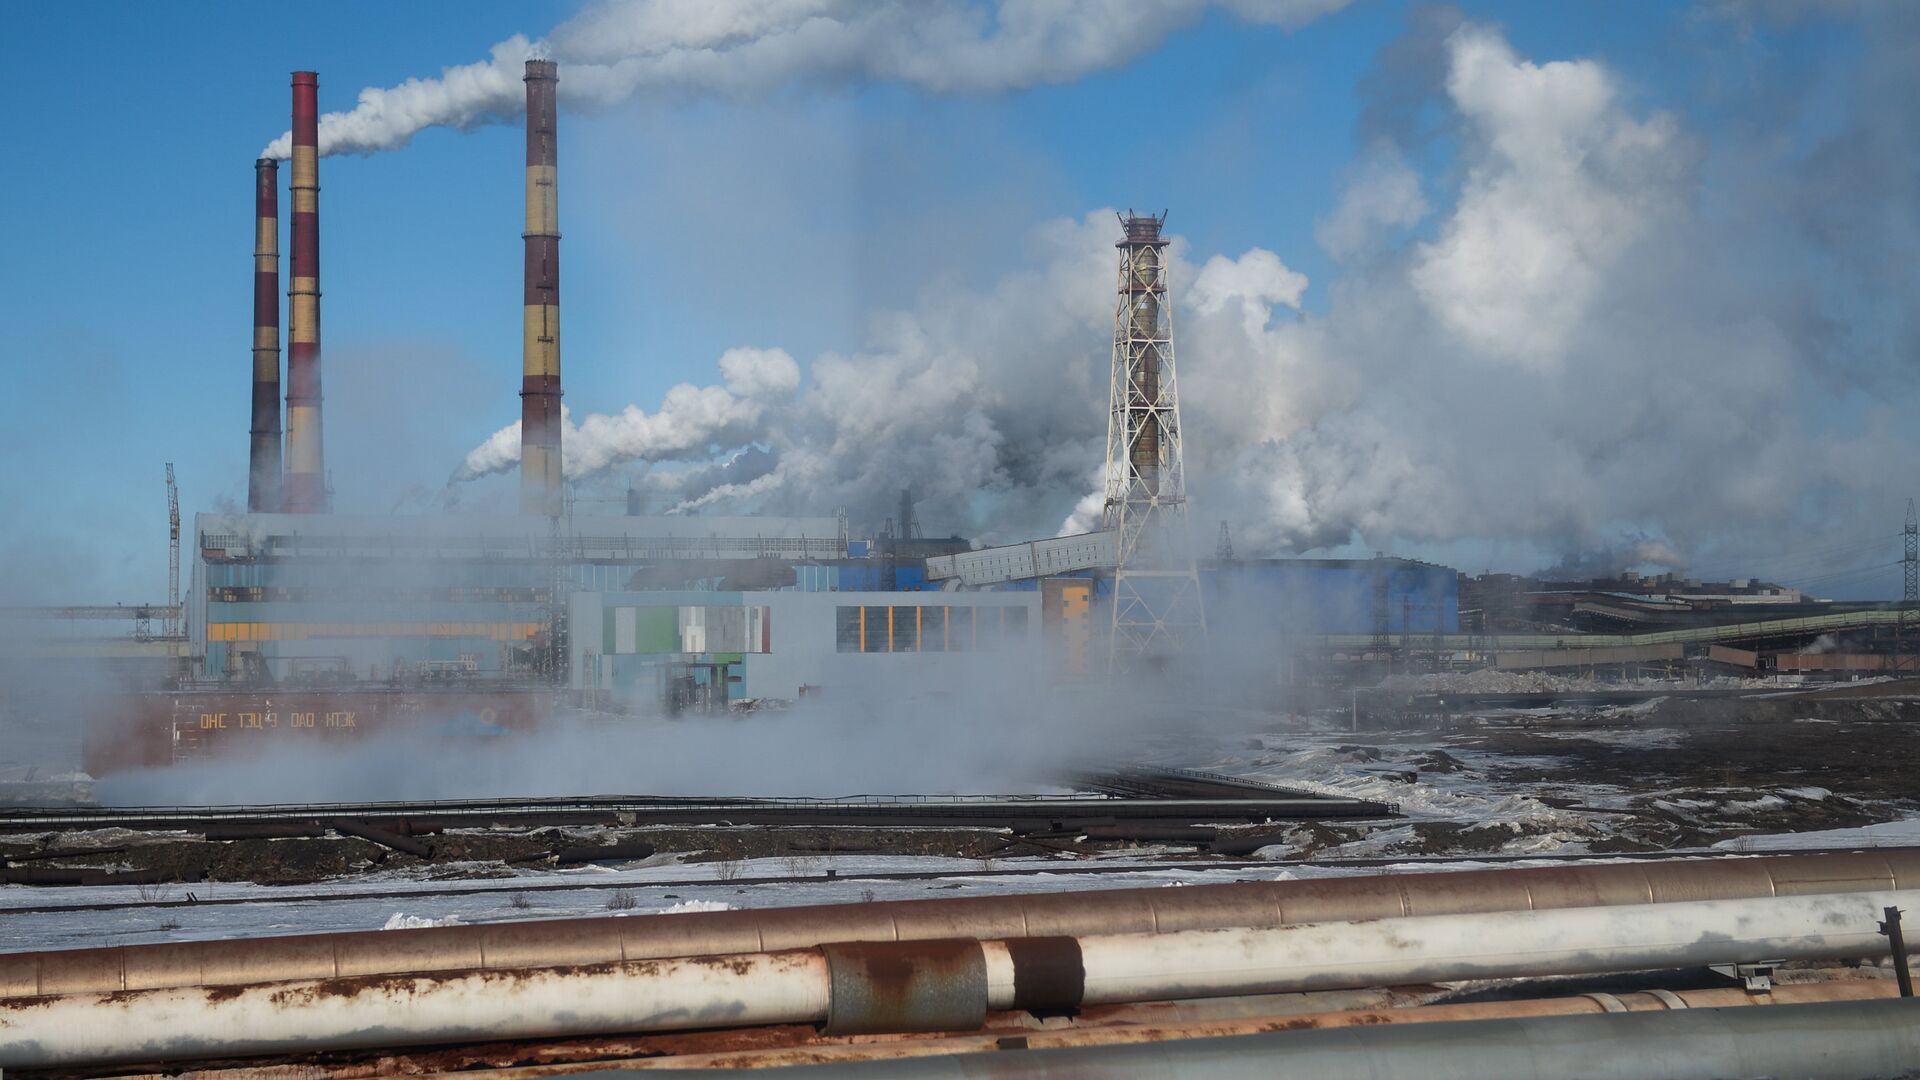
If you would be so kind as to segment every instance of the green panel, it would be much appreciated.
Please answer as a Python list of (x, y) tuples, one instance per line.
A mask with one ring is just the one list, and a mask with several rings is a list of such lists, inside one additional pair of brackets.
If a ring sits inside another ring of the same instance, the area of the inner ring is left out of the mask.
[(616, 609), (611, 607), (603, 607), (603, 642), (601, 651), (602, 655), (614, 655), (616, 647), (615, 643), (616, 639), (615, 628)]
[(727, 664), (740, 664), (744, 662), (744, 655), (740, 653), (713, 653), (710, 658), (712, 663)]
[(635, 653), (677, 653), (681, 651), (679, 631), (679, 608), (675, 606), (645, 607), (636, 609)]

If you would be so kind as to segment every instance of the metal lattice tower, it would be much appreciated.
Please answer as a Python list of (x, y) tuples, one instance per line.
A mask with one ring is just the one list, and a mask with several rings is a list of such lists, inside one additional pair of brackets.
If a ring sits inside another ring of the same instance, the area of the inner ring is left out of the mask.
[(163, 620), (163, 635), (169, 639), (178, 638), (181, 632), (179, 579), (180, 571), (180, 511), (174, 464), (168, 461), (165, 466), (165, 478), (168, 501), (169, 529), (169, 559), (168, 612)]
[(1904, 578), (1903, 601), (1910, 603), (1920, 601), (1920, 518), (1916, 517), (1915, 501), (1909, 498), (1904, 529), (1904, 543), (1903, 564)]
[(1206, 624), (1189, 531), (1170, 308), (1166, 298), (1165, 241), (1160, 234), (1164, 218), (1129, 214), (1121, 219), (1125, 237), (1116, 244), (1120, 254), (1112, 371), (1103, 528), (1115, 533), (1116, 555), (1111, 602), (1110, 670), (1123, 671), (1138, 661), (1196, 650), (1205, 645)]

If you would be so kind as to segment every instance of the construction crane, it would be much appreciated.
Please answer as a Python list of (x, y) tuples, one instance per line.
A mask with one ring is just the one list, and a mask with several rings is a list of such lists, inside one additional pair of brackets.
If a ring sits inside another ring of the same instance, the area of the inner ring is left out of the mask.
[(180, 565), (180, 511), (174, 464), (168, 461), (165, 466), (165, 478), (168, 501), (169, 543), (168, 611), (163, 621), (163, 635), (169, 639), (178, 638), (181, 632), (179, 579)]

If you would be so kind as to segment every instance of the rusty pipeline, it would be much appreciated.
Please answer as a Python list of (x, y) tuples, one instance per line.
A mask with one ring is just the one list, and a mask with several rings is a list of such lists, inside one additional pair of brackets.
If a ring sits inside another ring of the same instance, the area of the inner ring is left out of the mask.
[(1920, 886), (1920, 850), (1899, 849), (1855, 854), (1793, 855), (1359, 876), (1324, 879), (1049, 893), (677, 914), (640, 919), (583, 918), (0, 954), (0, 998), (460, 970), (500, 970), (807, 948), (842, 941), (886, 942), (962, 938), (982, 940), (1264, 927), (1335, 920), (1600, 906), (1901, 889)]
[[(221, 987), (201, 986), (0, 1000), (0, 1067), (48, 1067), (623, 1033), (822, 1023), (828, 1035), (979, 1030), (991, 1011), (1066, 1012), (1088, 1005), (1459, 980), (1628, 971), (1773, 959), (1849, 959), (1882, 956), (1886, 947), (1874, 921), (1882, 906), (1920, 903), (1920, 892), (1904, 891), (1450, 915), (1085, 937), (829, 944), (811, 949), (515, 970), (367, 976)], [(1594, 999), (1608, 1012), (1628, 1011), (1615, 1000)]]

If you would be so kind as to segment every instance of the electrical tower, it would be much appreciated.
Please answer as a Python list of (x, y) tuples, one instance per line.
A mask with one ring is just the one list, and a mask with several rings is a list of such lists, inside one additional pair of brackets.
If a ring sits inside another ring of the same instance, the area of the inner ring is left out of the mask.
[(180, 567), (180, 514), (174, 464), (168, 461), (165, 466), (165, 478), (168, 501), (169, 539), (169, 575), (167, 601), (168, 609), (163, 621), (163, 636), (168, 639), (178, 638), (181, 631), (179, 577)]
[(1218, 539), (1216, 549), (1216, 560), (1223, 562), (1232, 561), (1234, 557), (1234, 551), (1230, 533), (1228, 521), (1223, 519), (1220, 523)]
[(1903, 597), (1896, 616), (1894, 660), (1893, 667), (1895, 674), (1902, 674), (1907, 664), (1907, 648), (1916, 601), (1920, 601), (1920, 518), (1916, 517), (1915, 500), (1909, 498), (1903, 533), (1904, 545), (1902, 562), (1903, 572)]
[(1904, 540), (1903, 567), (1904, 575), (1903, 602), (1910, 604), (1920, 600), (1920, 518), (1916, 517), (1915, 501), (1911, 497), (1908, 501), (1904, 530)]
[(1205, 644), (1206, 625), (1189, 530), (1170, 309), (1166, 297), (1165, 241), (1159, 233), (1165, 218), (1130, 214), (1121, 219), (1125, 235), (1119, 243), (1119, 276), (1112, 367), (1103, 528), (1115, 533), (1116, 553), (1111, 602), (1110, 671), (1125, 671), (1137, 662), (1200, 649)]

